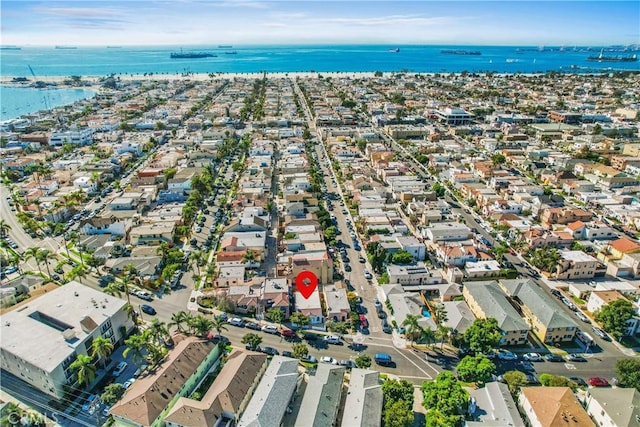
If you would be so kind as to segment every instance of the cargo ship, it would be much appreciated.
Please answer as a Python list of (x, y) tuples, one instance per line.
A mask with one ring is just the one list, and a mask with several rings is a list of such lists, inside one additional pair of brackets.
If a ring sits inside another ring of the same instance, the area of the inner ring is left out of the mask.
[(16, 46), (0, 46), (0, 50), (20, 50), (23, 48)]
[(170, 58), (175, 59), (195, 59), (211, 57), (215, 57), (218, 56), (207, 52), (183, 52), (181, 49), (180, 52), (174, 52), (170, 54)]
[(448, 49), (444, 50), (441, 50), (440, 54), (459, 55), (466, 55), (477, 56), (481, 55), (481, 52), (479, 51), (456, 50), (455, 50)]
[(586, 61), (595, 62), (637, 62), (637, 55), (635, 54), (631, 56), (604, 56), (602, 49), (598, 56), (589, 56)]
[(54, 49), (65, 50), (74, 50), (78, 48), (75, 46), (70, 46), (58, 45), (54, 47), (56, 48)]
[(391, 52), (396, 53), (400, 52), (400, 48), (393, 48), (388, 50)]

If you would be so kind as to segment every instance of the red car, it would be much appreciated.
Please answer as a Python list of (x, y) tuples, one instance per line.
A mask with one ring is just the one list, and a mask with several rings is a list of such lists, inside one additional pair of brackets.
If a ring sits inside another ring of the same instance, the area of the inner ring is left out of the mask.
[(609, 382), (604, 378), (600, 377), (592, 377), (588, 379), (589, 386), (590, 385), (594, 387), (605, 387), (609, 386)]
[(281, 331), (281, 335), (284, 337), (292, 338), (296, 336), (295, 332), (289, 329), (284, 329)]
[(365, 315), (361, 314), (359, 317), (362, 330), (368, 328), (368, 322)]

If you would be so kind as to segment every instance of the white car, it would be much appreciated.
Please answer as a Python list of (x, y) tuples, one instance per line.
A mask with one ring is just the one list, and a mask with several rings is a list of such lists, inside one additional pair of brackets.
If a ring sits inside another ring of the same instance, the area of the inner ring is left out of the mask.
[(498, 353), (498, 358), (504, 360), (517, 360), (517, 355), (509, 351), (508, 351), (505, 350)]
[(536, 353), (527, 353), (522, 356), (523, 360), (528, 361), (536, 362), (541, 361), (543, 360), (540, 354)]
[(331, 335), (328, 335), (323, 338), (324, 341), (331, 344), (335, 344), (337, 345), (341, 344), (341, 341), (339, 337)]
[(320, 358), (320, 362), (329, 364), (336, 365), (338, 364), (337, 360), (329, 356), (323, 356)]
[(136, 380), (135, 378), (131, 378), (129, 379), (123, 383), (123, 387), (125, 390), (129, 388)]
[(270, 325), (264, 325), (261, 329), (263, 332), (271, 334), (278, 334), (278, 329), (276, 326)]
[(113, 377), (114, 375), (116, 377), (120, 375), (124, 372), (128, 365), (126, 362), (123, 361), (119, 363), (116, 368), (113, 372)]

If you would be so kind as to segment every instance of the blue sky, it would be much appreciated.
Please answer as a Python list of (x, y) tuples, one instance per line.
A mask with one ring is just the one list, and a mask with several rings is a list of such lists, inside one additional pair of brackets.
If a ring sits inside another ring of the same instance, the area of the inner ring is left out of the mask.
[(595, 45), (640, 43), (640, 1), (635, 1), (495, 1), (348, 1), (340, 0), (310, 1), (210, 0), (132, 1), (128, 0), (92, 1), (63, 1), (3, 0), (0, 4), (1, 17), (0, 38), (2, 45), (102, 45), (293, 44), (338, 43), (524, 45)]

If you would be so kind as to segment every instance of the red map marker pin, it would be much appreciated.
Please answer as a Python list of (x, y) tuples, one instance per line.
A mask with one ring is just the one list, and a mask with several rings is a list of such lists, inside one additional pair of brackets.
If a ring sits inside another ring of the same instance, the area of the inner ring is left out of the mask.
[(296, 285), (297, 289), (302, 295), (306, 300), (310, 297), (316, 289), (318, 284), (318, 278), (314, 273), (310, 271), (304, 270), (297, 275), (296, 280)]

